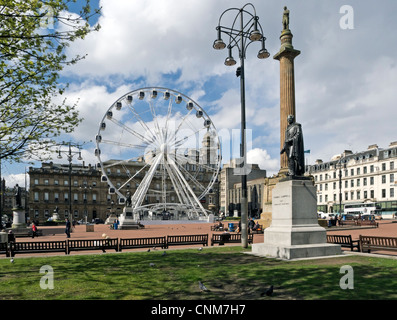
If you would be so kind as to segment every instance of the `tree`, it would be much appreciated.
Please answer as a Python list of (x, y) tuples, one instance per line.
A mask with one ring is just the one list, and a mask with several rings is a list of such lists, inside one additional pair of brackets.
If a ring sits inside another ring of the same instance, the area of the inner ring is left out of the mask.
[[(71, 1), (59, 0), (0, 0), (0, 158), (12, 162), (20, 162), (26, 159), (43, 160), (49, 153), (50, 148), (58, 143), (54, 140), (63, 133), (70, 133), (83, 120), (79, 118), (76, 108), (76, 104), (70, 105), (61, 97), (68, 85), (59, 83), (60, 73), (65, 66), (76, 63), (85, 56), (66, 57), (65, 48), (75, 40), (82, 39), (91, 32), (99, 30), (99, 25), (90, 26), (90, 20), (99, 13), (99, 9), (92, 11), (89, 0), (85, 0), (84, 4), (78, 5), (75, 0)], [(69, 13), (71, 7), (80, 13)]]

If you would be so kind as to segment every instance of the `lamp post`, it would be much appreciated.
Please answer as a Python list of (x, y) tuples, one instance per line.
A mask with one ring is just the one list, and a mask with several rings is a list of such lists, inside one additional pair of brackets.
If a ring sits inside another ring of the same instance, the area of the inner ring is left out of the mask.
[[(80, 150), (78, 151), (72, 151), (72, 146), (70, 142), (69, 142), (67, 151), (59, 149), (57, 158), (62, 160), (62, 153), (66, 154), (68, 162), (69, 162), (69, 220), (72, 215), (72, 202), (71, 198), (72, 196), (71, 187), (72, 167), (72, 160), (75, 155), (78, 154), (78, 160), (84, 160), (81, 156), (80, 146), (79, 145), (75, 146)], [(72, 220), (69, 221), (72, 223)]]
[[(248, 243), (248, 213), (247, 190), (247, 183), (246, 144), (246, 136), (245, 131), (246, 127), (245, 106), (245, 72), (244, 61), (246, 57), (246, 51), (249, 45), (253, 42), (261, 42), (261, 48), (256, 56), (260, 59), (267, 59), (270, 55), (265, 46), (266, 39), (263, 35), (263, 31), (259, 22), (259, 18), (256, 14), (255, 7), (250, 3), (248, 3), (241, 8), (230, 8), (224, 11), (220, 16), (218, 25), (216, 28), (218, 36), (213, 44), (213, 48), (217, 50), (228, 48), (228, 56), (225, 60), (225, 65), (232, 66), (236, 64), (236, 60), (232, 57), (232, 49), (237, 48), (240, 60), (240, 67), (237, 68), (236, 76), (240, 78), (241, 108), (241, 138), (240, 153), (241, 161), (240, 165), (241, 169), (240, 173), (242, 178), (241, 216), (241, 232), (242, 246), (247, 249)], [(226, 13), (234, 13), (235, 15), (232, 26), (228, 27), (221, 25), (221, 20)], [(228, 45), (221, 38), (222, 33), (226, 34), (229, 38)], [(237, 25), (239, 19), (240, 26)], [(244, 21), (246, 17), (247, 22)]]

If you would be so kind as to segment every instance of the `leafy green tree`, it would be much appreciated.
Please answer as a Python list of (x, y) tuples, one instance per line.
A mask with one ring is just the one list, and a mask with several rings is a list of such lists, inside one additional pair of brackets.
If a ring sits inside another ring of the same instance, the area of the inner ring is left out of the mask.
[(90, 23), (99, 13), (99, 9), (92, 10), (89, 0), (79, 5), (76, 1), (54, 0), (0, 0), (0, 159), (5, 159), (10, 162), (21, 162), (27, 159), (42, 160), (46, 158), (51, 147), (57, 144), (56, 139), (63, 133), (71, 133), (82, 120), (79, 116), (75, 104), (70, 105), (61, 97), (68, 85), (60, 83), (60, 73), (65, 66), (76, 63), (85, 56), (78, 56), (69, 57), (65, 54), (65, 50), (74, 40), (83, 39), (88, 34), (99, 29), (98, 23), (91, 27)]

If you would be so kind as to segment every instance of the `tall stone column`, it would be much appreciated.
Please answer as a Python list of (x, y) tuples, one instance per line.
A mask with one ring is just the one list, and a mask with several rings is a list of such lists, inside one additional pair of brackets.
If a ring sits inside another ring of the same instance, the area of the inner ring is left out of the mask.
[[(294, 49), (292, 42), (293, 35), (289, 29), (289, 12), (285, 6), (284, 11), (283, 24), (284, 28), (281, 33), (280, 39), (281, 41), (281, 46), (279, 51), (273, 58), (280, 61), (280, 151), (283, 147), (285, 137), (285, 133), (287, 126), (287, 115), (294, 115), (296, 122), (295, 101), (294, 68), (294, 59), (300, 54), (299, 50)], [(279, 175), (285, 175), (288, 171), (288, 161), (286, 153), (280, 155), (280, 168)]]

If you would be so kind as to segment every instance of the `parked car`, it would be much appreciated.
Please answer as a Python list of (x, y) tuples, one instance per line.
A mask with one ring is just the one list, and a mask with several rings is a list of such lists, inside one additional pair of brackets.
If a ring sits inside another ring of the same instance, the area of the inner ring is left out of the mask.
[(94, 223), (97, 224), (103, 224), (106, 222), (104, 220), (99, 218), (95, 218)]

